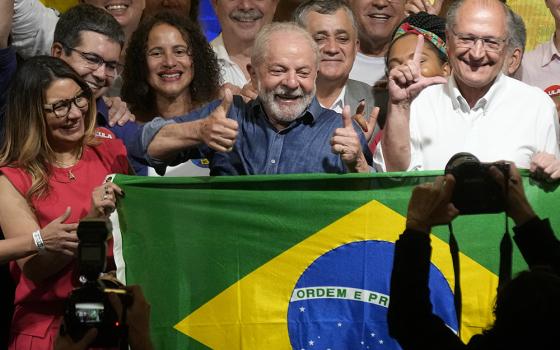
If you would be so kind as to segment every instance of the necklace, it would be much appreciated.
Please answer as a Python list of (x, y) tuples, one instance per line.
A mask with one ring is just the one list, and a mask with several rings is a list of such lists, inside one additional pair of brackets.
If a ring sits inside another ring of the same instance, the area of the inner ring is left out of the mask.
[(82, 156), (82, 147), (80, 147), (77, 158), (71, 163), (66, 163), (55, 160), (55, 163), (61, 168), (68, 169), (67, 170), (68, 178), (70, 181), (74, 181), (77, 177), (73, 174), (71, 169), (66, 168), (70, 168), (74, 166), (78, 163)]

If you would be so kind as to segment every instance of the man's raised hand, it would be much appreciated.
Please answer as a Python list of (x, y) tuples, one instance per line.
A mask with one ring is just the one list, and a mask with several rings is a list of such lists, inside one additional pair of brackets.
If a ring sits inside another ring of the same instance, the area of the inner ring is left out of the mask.
[(405, 14), (410, 15), (415, 14), (421, 12), (426, 12), (433, 15), (439, 15), (443, 4), (444, 0), (435, 0), (433, 5), (430, 0), (407, 0), (405, 6)]
[(341, 158), (348, 168), (350, 172), (369, 172), (369, 167), (363, 154), (359, 137), (354, 128), (349, 106), (345, 106), (342, 113), (343, 127), (336, 129), (331, 140), (332, 151), (340, 155)]
[(224, 97), (222, 101), (210, 115), (201, 121), (199, 128), (199, 137), (207, 146), (218, 152), (228, 152), (232, 150), (238, 133), (238, 122), (227, 117), (233, 98), (231, 91), (227, 87), (224, 91)]
[(418, 39), (412, 60), (410, 60), (405, 63), (395, 67), (389, 72), (388, 81), (388, 87), (390, 100), (392, 104), (408, 104), (425, 88), (432, 85), (445, 83), (448, 81), (443, 77), (439, 76), (429, 77), (422, 76), (421, 71), (421, 60), (424, 43), (424, 37), (418, 34)]

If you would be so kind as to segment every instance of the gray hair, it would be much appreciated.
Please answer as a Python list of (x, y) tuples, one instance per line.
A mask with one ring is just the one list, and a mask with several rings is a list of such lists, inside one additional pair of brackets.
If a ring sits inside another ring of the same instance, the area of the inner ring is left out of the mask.
[(300, 26), (305, 28), (308, 14), (311, 12), (316, 12), (325, 15), (331, 15), (341, 9), (343, 9), (348, 17), (356, 33), (357, 33), (358, 29), (356, 21), (353, 12), (344, 0), (307, 0), (299, 5), (295, 10), (292, 16), (292, 20)]
[(512, 10), (510, 8), (512, 19), (512, 26), (508, 30), (510, 37), (509, 50), (512, 51), (518, 48), (523, 52), (525, 51), (526, 42), (527, 38), (527, 33), (525, 24), (523, 18)]
[(302, 36), (309, 44), (315, 56), (315, 66), (318, 67), (320, 60), (320, 53), (317, 45), (311, 36), (306, 30), (291, 22), (274, 22), (264, 26), (259, 32), (256, 37), (253, 48), (251, 58), (251, 64), (255, 67), (259, 65), (264, 61), (267, 48), (269, 43), (269, 39), (272, 34), (279, 33), (285, 34), (290, 32)]
[[(452, 31), (456, 24), (458, 11), (463, 4), (464, 4), (466, 0), (454, 0), (448, 9), (446, 19), (447, 23), (445, 28), (449, 31)], [(509, 41), (512, 36), (512, 30), (515, 26), (513, 16), (513, 12), (510, 8), (505, 2), (500, 0), (501, 1), (497, 1), (502, 7), (504, 11), (506, 19), (505, 27), (506, 31), (506, 40)]]

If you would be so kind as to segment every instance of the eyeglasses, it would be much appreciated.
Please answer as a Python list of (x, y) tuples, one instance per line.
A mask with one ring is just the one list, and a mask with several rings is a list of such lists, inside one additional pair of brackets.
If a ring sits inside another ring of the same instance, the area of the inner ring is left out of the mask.
[(62, 45), (66, 48), (79, 54), (86, 64), (88, 68), (92, 70), (96, 70), (105, 64), (105, 74), (110, 77), (115, 77), (121, 74), (123, 70), (124, 66), (116, 61), (107, 61), (98, 55), (94, 53), (86, 52), (81, 51), (63, 44)]
[(80, 92), (79, 94), (72, 98), (64, 100), (58, 101), (52, 104), (44, 104), (43, 107), (46, 111), (51, 112), (58, 118), (62, 118), (67, 117), (71, 109), (71, 105), (72, 103), (78, 108), (82, 111), (86, 111), (89, 105), (89, 101), (88, 97), (84, 92)]
[(487, 37), (481, 37), (469, 34), (457, 33), (452, 29), (452, 32), (456, 38), (456, 43), (458, 47), (467, 48), (473, 48), (479, 40), (481, 41), (484, 49), (489, 52), (497, 52), (501, 51), (504, 47), (508, 40), (489, 36)]

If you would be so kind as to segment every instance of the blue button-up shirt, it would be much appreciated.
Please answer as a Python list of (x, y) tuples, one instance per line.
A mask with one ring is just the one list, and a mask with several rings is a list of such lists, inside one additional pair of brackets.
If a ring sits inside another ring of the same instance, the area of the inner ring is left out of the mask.
[[(344, 127), (341, 115), (333, 111), (321, 107), (315, 97), (303, 115), (280, 132), (271, 124), (258, 100), (246, 103), (236, 95), (227, 116), (239, 123), (239, 134), (231, 152), (216, 152), (205, 145), (182, 151), (171, 165), (193, 158), (210, 158), (211, 175), (285, 174), (290, 173), (342, 173), (347, 172), (346, 166), (338, 154), (332, 153), (330, 141), (335, 129)], [(167, 120), (161, 118), (157, 118), (143, 126), (134, 145), (129, 146), (129, 151), (135, 158), (143, 154), (149, 163), (160, 173), (164, 173), (168, 164), (148, 156), (147, 147), (160, 129), (167, 124), (193, 121), (206, 117), (219, 105), (221, 101), (215, 101), (204, 107), (186, 115)], [(358, 125), (354, 122), (354, 126), (360, 138), (365, 157), (370, 162), (372, 157), (363, 134)]]
[[(135, 139), (139, 126), (137, 123), (130, 121), (122, 126), (115, 124), (115, 126), (109, 126), (109, 114), (107, 105), (102, 98), (98, 98), (96, 102), (97, 112), (97, 125), (108, 129), (115, 134), (115, 136), (123, 142), (128, 150), (129, 144)], [(142, 157), (141, 161), (129, 155), (128, 159), (136, 174), (139, 175), (147, 175), (147, 166), (144, 162)]]

